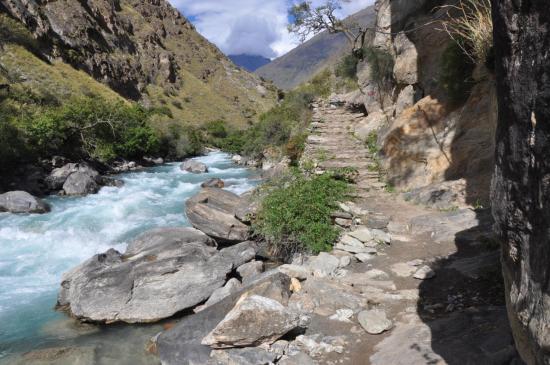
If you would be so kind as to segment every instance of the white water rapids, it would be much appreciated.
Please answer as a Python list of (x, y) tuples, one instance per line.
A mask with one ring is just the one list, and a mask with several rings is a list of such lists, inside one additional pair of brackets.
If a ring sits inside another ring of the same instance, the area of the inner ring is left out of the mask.
[(64, 272), (94, 255), (112, 247), (124, 251), (127, 242), (148, 229), (159, 227), (188, 226), (184, 211), (184, 201), (197, 193), (202, 182), (213, 177), (223, 178), (228, 190), (239, 193), (249, 190), (258, 182), (251, 177), (251, 171), (232, 164), (227, 154), (216, 152), (196, 159), (209, 166), (209, 173), (197, 175), (181, 171), (177, 162), (136, 172), (127, 173), (115, 176), (126, 183), (122, 188), (104, 187), (98, 194), (74, 198), (52, 197), (47, 199), (53, 208), (50, 213), (42, 215), (16, 215), (0, 212), (0, 360), (14, 352), (25, 351), (61, 340), (59, 333), (48, 331), (49, 323), (62, 320), (64, 315), (53, 310), (61, 276)]

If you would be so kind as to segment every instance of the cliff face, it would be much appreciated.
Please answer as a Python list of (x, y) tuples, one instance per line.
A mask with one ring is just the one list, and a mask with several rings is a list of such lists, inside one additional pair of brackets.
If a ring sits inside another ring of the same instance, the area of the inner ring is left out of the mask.
[(547, 2), (543, 0), (523, 1), (502, 0), (494, 2), (495, 44), (497, 67), (497, 83), (499, 110), (496, 156), (496, 170), (493, 182), (493, 212), (496, 222), (496, 230), (502, 242), (502, 259), (509, 316), (518, 349), (527, 364), (550, 364), (550, 229), (550, 163), (548, 157), (550, 145), (550, 92), (548, 85), (550, 74), (550, 64), (547, 59), (550, 46), (550, 15)]
[[(390, 78), (382, 84), (374, 77), (371, 60), (367, 58), (358, 65), (358, 77), (361, 93), (352, 97), (356, 104), (358, 99), (365, 106), (368, 116), (355, 132), (359, 138), (366, 139), (370, 132), (377, 133), (378, 143), (381, 147), (380, 162), (389, 183), (403, 191), (409, 191), (407, 197), (420, 203), (435, 204), (442, 208), (450, 208), (463, 205), (479, 205), (488, 203), (491, 177), (494, 164), (494, 135), (496, 127), (496, 107), (494, 78), (490, 71), (481, 66), (465, 77), (472, 78), (470, 93), (458, 103), (453, 101), (444, 85), (444, 76), (449, 73), (444, 64), (446, 52), (454, 44), (447, 33), (441, 30), (440, 20), (445, 18), (447, 10), (440, 6), (454, 4), (453, 0), (432, 0), (414, 1), (381, 0), (376, 3), (378, 30), (369, 47), (391, 59), (389, 67)], [(455, 55), (458, 64), (468, 62), (467, 55)], [(464, 80), (452, 80), (457, 83)]]
[[(271, 105), (274, 93), (258, 77), (238, 69), (213, 45), (197, 33), (191, 23), (164, 0), (60, 0), (39, 2), (18, 0), (0, 0), (0, 10), (22, 23), (38, 41), (39, 56), (51, 61), (59, 60), (85, 72), (127, 98), (157, 106), (167, 105), (176, 117), (190, 121), (194, 119), (224, 117), (229, 120), (242, 122), (252, 118), (256, 110), (264, 110)], [(178, 100), (186, 100), (187, 104), (181, 108), (171, 104)]]

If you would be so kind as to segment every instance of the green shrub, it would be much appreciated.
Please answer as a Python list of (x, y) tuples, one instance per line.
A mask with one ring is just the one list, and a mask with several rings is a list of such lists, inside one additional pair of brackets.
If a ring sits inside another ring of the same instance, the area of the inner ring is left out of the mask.
[(164, 156), (170, 159), (180, 159), (186, 157), (200, 154), (203, 150), (204, 145), (202, 136), (200, 131), (191, 126), (184, 126), (174, 123), (168, 127), (168, 131), (160, 136), (160, 144), (159, 153)]
[(375, 132), (371, 132), (367, 137), (366, 142), (367, 148), (370, 154), (374, 156), (377, 155), (378, 151), (378, 143), (377, 145), (378, 138), (378, 134)]
[(320, 97), (327, 98), (331, 93), (331, 80), (332, 72), (327, 68), (320, 72), (312, 78), (309, 82), (302, 86), (297, 89), (297, 91), (310, 96), (312, 100), (316, 97)]
[(18, 129), (9, 123), (8, 119), (3, 117), (2, 113), (0, 113), (0, 172), (7, 171), (17, 165), (17, 162), (28, 156), (29, 152), (27, 151), (26, 146)]
[(441, 77), (440, 81), (447, 93), (450, 101), (452, 105), (459, 105), (465, 102), (468, 98), (474, 84), (472, 76), (475, 66), (471, 59), (465, 55), (460, 47), (457, 43), (453, 42), (452, 41), (442, 55), (440, 67), (441, 67)]
[(225, 138), (228, 136), (227, 127), (225, 121), (221, 120), (216, 120), (218, 121), (212, 121), (207, 123), (204, 128), (209, 135), (215, 138)]
[(289, 176), (279, 181), (275, 187), (268, 188), (268, 193), (263, 201), (254, 225), (254, 231), (267, 242), (274, 253), (289, 259), (296, 252), (318, 253), (322, 251), (330, 250), (339, 233), (332, 225), (331, 214), (337, 207), (337, 202), (345, 197), (349, 186), (343, 181), (334, 179), (330, 174), (308, 177), (295, 172)]
[(338, 63), (335, 69), (335, 74), (337, 77), (354, 80), (357, 80), (357, 72), (358, 58), (353, 55), (347, 55)]
[(288, 156), (293, 166), (297, 166), (298, 163), (303, 153), (305, 148), (305, 144), (307, 137), (307, 133), (304, 133), (291, 137), (284, 147), (284, 152), (286, 156)]
[(78, 97), (70, 100), (61, 106), (57, 107), (47, 106), (37, 106), (33, 112), (19, 115), (14, 118), (15, 124), (20, 130), (30, 148), (36, 156), (47, 157), (58, 154), (76, 158), (94, 158), (104, 161), (108, 161), (116, 157), (131, 158), (139, 158), (146, 154), (154, 154), (158, 152), (159, 141), (156, 133), (149, 124), (149, 119), (151, 112), (136, 104), (129, 104), (121, 102), (112, 102), (96, 97)]
[[(309, 104), (314, 100), (314, 95), (309, 92), (299, 89), (288, 93), (280, 104), (260, 116), (259, 122), (247, 130), (244, 134), (244, 141), (241, 153), (254, 157), (258, 157), (266, 148), (273, 147), (284, 147), (293, 138), (299, 138), (298, 135), (302, 134), (309, 123), (310, 115)], [(299, 152), (294, 148), (292, 152)], [(296, 156), (291, 156), (291, 158), (296, 158)]]
[(372, 80), (378, 84), (380, 88), (386, 88), (392, 83), (393, 79), (394, 60), (391, 54), (383, 49), (368, 46), (363, 49), (363, 56), (369, 64), (371, 69), (370, 76)]

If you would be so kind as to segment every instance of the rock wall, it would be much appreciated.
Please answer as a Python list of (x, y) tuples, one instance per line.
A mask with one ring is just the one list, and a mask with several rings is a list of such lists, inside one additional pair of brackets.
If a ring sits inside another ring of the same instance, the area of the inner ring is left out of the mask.
[(543, 0), (520, 1), (502, 0), (493, 2), (494, 10), (497, 85), (499, 110), (496, 156), (496, 168), (493, 185), (493, 211), (496, 222), (496, 230), (502, 242), (502, 259), (509, 316), (512, 326), (518, 350), (528, 364), (550, 364), (550, 354), (550, 167), (548, 153), (550, 146), (550, 90), (548, 86), (550, 75), (550, 63), (547, 58), (550, 47), (550, 14), (547, 1)]
[[(365, 139), (367, 132), (377, 131), (381, 165), (390, 184), (402, 190), (413, 191), (408, 197), (415, 199), (415, 190), (422, 197), (419, 202), (424, 202), (424, 197), (438, 195), (453, 196), (448, 205), (473, 205), (488, 202), (491, 176), (494, 164), (494, 137), (496, 126), (496, 100), (493, 75), (484, 67), (479, 66), (474, 73), (475, 84), (467, 101), (461, 105), (454, 105), (443, 85), (442, 79), (443, 69), (442, 64), (443, 54), (453, 41), (442, 29), (440, 21), (448, 13), (440, 6), (454, 4), (453, 0), (412, 1), (382, 0), (376, 3), (378, 30), (370, 46), (393, 57), (393, 81), (383, 89), (373, 81), (372, 66), (366, 58), (358, 67), (358, 77), (368, 115), (355, 131), (358, 138)], [(441, 194), (450, 190), (451, 194)]]

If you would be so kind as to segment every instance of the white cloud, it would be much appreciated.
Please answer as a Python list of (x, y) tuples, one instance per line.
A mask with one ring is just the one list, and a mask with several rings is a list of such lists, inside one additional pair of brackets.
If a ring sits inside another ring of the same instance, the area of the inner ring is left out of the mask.
[[(227, 54), (237, 54), (244, 53), (254, 55), (260, 55), (270, 58), (281, 56), (299, 44), (298, 40), (292, 35), (288, 33), (287, 28), (288, 23), (287, 12), (290, 5), (298, 0), (168, 0), (192, 21), (200, 33), (219, 47)], [(358, 11), (372, 4), (374, 0), (353, 0), (344, 3), (339, 15), (346, 16)], [(322, 3), (324, 0), (315, 0), (314, 4)]]

